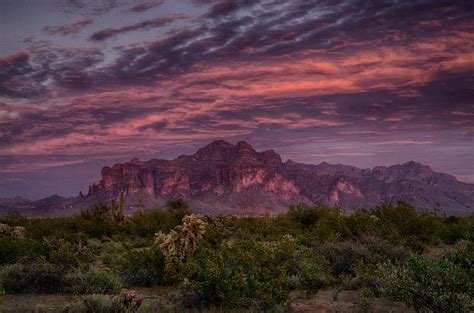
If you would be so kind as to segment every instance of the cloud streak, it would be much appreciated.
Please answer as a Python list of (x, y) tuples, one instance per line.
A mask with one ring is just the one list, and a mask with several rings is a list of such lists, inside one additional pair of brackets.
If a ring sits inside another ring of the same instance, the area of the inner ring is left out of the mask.
[(43, 27), (42, 31), (50, 34), (57, 35), (67, 36), (68, 35), (77, 33), (87, 26), (93, 23), (93, 19), (84, 19), (77, 22), (70, 24), (66, 25), (52, 26), (47, 26)]
[(97, 41), (103, 41), (109, 39), (118, 35), (133, 31), (146, 30), (165, 26), (177, 20), (186, 18), (186, 15), (182, 14), (175, 15), (148, 20), (118, 28), (107, 28), (103, 30), (97, 32), (93, 34), (90, 38), (90, 40)]
[(149, 0), (147, 1), (143, 1), (134, 5), (130, 6), (127, 11), (137, 13), (139, 13), (147, 11), (160, 5), (163, 4), (164, 0)]

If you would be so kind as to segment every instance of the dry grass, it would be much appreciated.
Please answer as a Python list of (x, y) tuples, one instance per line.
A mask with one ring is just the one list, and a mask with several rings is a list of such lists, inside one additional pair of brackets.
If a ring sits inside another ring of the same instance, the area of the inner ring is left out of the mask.
[[(340, 291), (336, 301), (333, 298), (335, 290), (324, 290), (317, 293), (314, 297), (307, 299), (301, 294), (293, 292), (292, 297), (291, 311), (296, 312), (324, 312), (328, 313), (337, 312), (364, 312), (364, 298), (363, 293), (359, 290)], [(31, 294), (23, 295), (4, 295), (0, 296), (0, 312), (5, 313), (46, 312), (62, 312), (66, 305), (80, 300), (79, 298), (72, 295), (57, 294), (53, 295)], [(228, 309), (215, 308), (211, 309), (186, 311), (175, 307), (163, 300), (172, 289), (168, 288), (145, 288), (137, 290), (144, 300), (141, 310), (138, 312), (203, 312), (214, 313), (229, 312)], [(366, 307), (368, 312), (391, 312), (395, 313), (410, 312), (415, 312), (402, 303), (384, 298), (379, 299), (371, 299), (367, 302), (370, 304)]]

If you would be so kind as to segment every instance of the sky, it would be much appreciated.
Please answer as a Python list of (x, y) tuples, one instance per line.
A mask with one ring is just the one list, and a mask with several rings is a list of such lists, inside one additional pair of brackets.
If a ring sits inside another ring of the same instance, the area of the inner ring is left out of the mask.
[(454, 175), (461, 181), (474, 183), (474, 1), (412, 0), (149, 0), (137, 1), (115, 0), (1, 0), (0, 8), (0, 197), (22, 196), (35, 199), (54, 194), (72, 197), (100, 178), (100, 167), (138, 157), (143, 160), (154, 158), (172, 159), (181, 154), (191, 154), (198, 148), (214, 140), (247, 141), (257, 150), (274, 149), (286, 160), (317, 164), (324, 161), (370, 168), (379, 165), (392, 165), (414, 160), (428, 165), (434, 170)]

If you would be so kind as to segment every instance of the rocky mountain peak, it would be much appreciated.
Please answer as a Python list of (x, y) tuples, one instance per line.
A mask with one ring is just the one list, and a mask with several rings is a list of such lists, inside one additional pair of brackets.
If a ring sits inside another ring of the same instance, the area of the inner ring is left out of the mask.
[(388, 167), (388, 171), (394, 173), (398, 175), (409, 175), (422, 176), (424, 177), (432, 175), (434, 173), (430, 167), (421, 163), (413, 161), (409, 161), (404, 163), (395, 165)]
[(231, 162), (244, 163), (248, 162), (253, 163), (261, 163), (274, 166), (280, 165), (282, 163), (280, 155), (272, 150), (268, 150), (261, 152), (257, 152), (248, 142), (242, 141), (237, 142), (235, 145), (223, 140), (217, 140), (198, 150), (195, 154), (191, 156), (193, 160), (198, 161), (223, 162)]
[[(347, 165), (323, 163), (316, 165), (300, 163), (289, 160), (283, 163), (279, 154), (272, 150), (258, 152), (248, 143), (243, 141), (233, 144), (223, 140), (217, 140), (199, 149), (192, 155), (183, 155), (173, 160), (165, 160), (155, 159), (142, 162), (136, 157), (129, 162), (104, 167), (101, 172), (103, 178), (98, 182), (91, 185), (87, 194), (78, 198), (78, 205), (114, 199), (123, 191), (126, 195), (127, 208), (132, 212), (139, 207), (162, 207), (167, 200), (179, 197), (186, 199), (195, 212), (206, 214), (229, 214), (258, 215), (269, 209), (276, 213), (286, 211), (289, 205), (304, 202), (310, 203), (323, 202), (343, 207), (350, 211), (357, 207), (372, 207), (386, 201), (406, 200), (421, 209), (429, 209), (436, 205), (446, 209), (446, 213), (461, 214), (474, 209), (474, 185), (458, 182), (454, 177), (433, 171), (427, 166), (413, 161), (387, 167), (381, 166), (370, 169), (361, 169)], [(54, 197), (38, 204), (43, 206), (60, 204), (65, 200)]]
[(255, 151), (251, 145), (244, 141), (240, 141), (235, 145), (236, 151), (239, 157), (247, 158), (250, 159), (255, 160), (257, 155), (256, 151)]
[(218, 140), (211, 143), (200, 149), (192, 156), (194, 160), (203, 161), (225, 161), (229, 159), (232, 155), (234, 151), (235, 147), (230, 143), (224, 140)]
[(281, 156), (273, 150), (271, 148), (270, 150), (266, 150), (262, 152), (259, 153), (259, 158), (263, 163), (274, 166), (280, 166), (283, 164), (282, 161)]

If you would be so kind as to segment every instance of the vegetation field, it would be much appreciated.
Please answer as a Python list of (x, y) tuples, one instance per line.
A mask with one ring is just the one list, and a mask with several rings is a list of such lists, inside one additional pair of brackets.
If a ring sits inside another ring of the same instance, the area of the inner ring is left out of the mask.
[(291, 206), (287, 214), (257, 218), (244, 218), (224, 216), (197, 216), (189, 213), (185, 202), (179, 199), (169, 202), (166, 209), (147, 210), (126, 218), (116, 204), (97, 204), (72, 217), (41, 219), (27, 219), (15, 213), (0, 219), (0, 312), (230, 312), (319, 312), (469, 312), (474, 310), (474, 215), (460, 217), (444, 216), (438, 212), (420, 213), (407, 203), (387, 204), (370, 209), (361, 209), (350, 215), (338, 208), (331, 208), (320, 204)]

